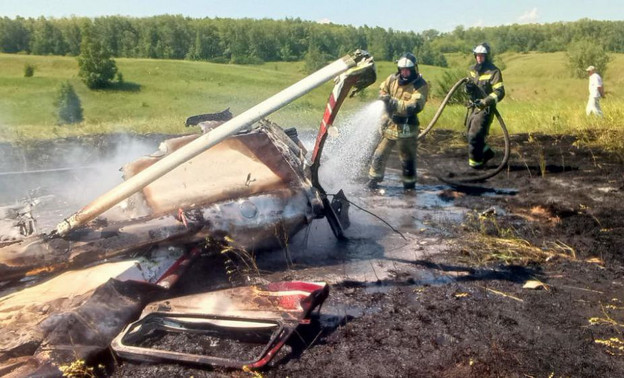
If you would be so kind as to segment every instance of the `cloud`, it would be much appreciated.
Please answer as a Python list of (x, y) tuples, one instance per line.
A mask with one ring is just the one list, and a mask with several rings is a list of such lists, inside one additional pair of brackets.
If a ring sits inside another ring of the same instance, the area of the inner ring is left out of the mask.
[(331, 24), (332, 22), (331, 20), (327, 18), (324, 18), (317, 21), (317, 22), (321, 24)]
[(532, 10), (526, 12), (519, 17), (518, 18), (518, 22), (521, 23), (536, 23), (539, 18), (539, 16), (537, 8), (533, 8)]
[(484, 27), (485, 25), (484, 21), (481, 19), (477, 20), (479, 21), (474, 22), (471, 26), (472, 27), (481, 28), (479, 27)]

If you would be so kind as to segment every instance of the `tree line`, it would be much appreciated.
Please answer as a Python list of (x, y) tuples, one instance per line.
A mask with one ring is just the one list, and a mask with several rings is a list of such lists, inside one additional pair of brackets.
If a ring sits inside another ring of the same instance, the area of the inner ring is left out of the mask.
[(495, 48), (496, 52), (527, 52), (531, 51), (548, 52), (567, 51), (571, 45), (580, 41), (590, 41), (596, 46), (602, 48), (605, 52), (624, 53), (624, 21), (599, 21), (587, 19), (582, 19), (574, 22), (559, 22), (547, 24), (518, 24), (492, 27), (466, 28), (459, 26), (449, 33), (439, 33), (433, 30), (423, 32), (427, 40), (431, 40), (433, 49), (444, 53), (468, 51), (475, 45), (483, 41), (487, 41)]
[(295, 19), (273, 20), (210, 18), (195, 19), (176, 15), (163, 15), (144, 18), (136, 18), (117, 16), (98, 17), (93, 19), (77, 17), (55, 19), (18, 17), (14, 19), (3, 17), (0, 21), (0, 51), (8, 53), (24, 53), (40, 55), (63, 55), (76, 56), (80, 54), (81, 41), (85, 28), (91, 28), (113, 57), (204, 60), (225, 63), (253, 64), (269, 61), (297, 61), (305, 59), (306, 54), (317, 53), (328, 60), (335, 59), (359, 48), (368, 49), (378, 60), (392, 60), (406, 51), (415, 51), (421, 55), (423, 63), (442, 65), (446, 64), (442, 53), (437, 54), (427, 50), (429, 46), (422, 36), (413, 32), (401, 32), (375, 27), (358, 27), (319, 23)]
[(413, 51), (421, 63), (440, 66), (447, 66), (443, 53), (458, 52), (469, 52), (474, 45), (487, 40), (497, 53), (509, 51), (519, 52), (536, 51), (550, 52), (566, 50), (569, 44), (581, 40), (591, 39), (593, 43), (611, 52), (624, 52), (624, 21), (595, 21), (586, 19), (565, 23), (513, 25), (465, 28), (460, 26), (451, 32), (442, 33), (432, 29), (420, 33), (399, 31), (377, 27), (324, 24), (298, 19), (273, 20), (269, 19), (190, 18), (177, 15), (164, 15), (144, 18), (109, 16), (93, 18), (74, 17), (66, 18), (0, 18), (0, 51), (7, 53), (23, 53), (41, 55), (59, 55), (78, 56), (86, 30), (90, 30), (112, 57), (203, 60), (224, 63), (255, 64), (269, 61), (332, 60), (360, 48), (368, 50), (378, 61), (397, 59), (404, 51)]

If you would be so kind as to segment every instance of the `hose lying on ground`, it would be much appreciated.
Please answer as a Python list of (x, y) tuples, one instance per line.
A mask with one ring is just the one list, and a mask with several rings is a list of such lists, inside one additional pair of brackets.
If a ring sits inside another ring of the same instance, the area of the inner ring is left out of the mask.
[[(496, 108), (494, 108), (494, 113), (503, 132), (505, 148), (504, 149), (504, 155), (502, 161), (494, 170), (490, 170), (481, 175), (466, 177), (458, 177), (451, 179), (443, 177), (434, 173), (432, 174), (441, 181), (447, 184), (457, 187), (469, 187), (466, 183), (482, 182), (496, 175), (502, 171), (509, 161), (510, 149), (510, 139), (504, 120)], [(463, 78), (456, 82), (446, 95), (434, 116), (426, 128), (418, 135), (417, 139), (420, 140), (433, 128), (443, 111), (449, 101), (458, 88), (466, 82), (469, 78)]]

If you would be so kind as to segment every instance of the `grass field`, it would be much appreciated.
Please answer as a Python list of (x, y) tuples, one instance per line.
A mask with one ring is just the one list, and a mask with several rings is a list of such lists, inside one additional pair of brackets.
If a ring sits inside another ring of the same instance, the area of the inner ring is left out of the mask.
[[(15, 55), (0, 54), (0, 141), (10, 141), (61, 137), (75, 135), (121, 131), (178, 133), (185, 132), (184, 121), (190, 115), (220, 111), (230, 106), (234, 115), (239, 114), (304, 77), (301, 63), (268, 63), (257, 66), (243, 66), (184, 61), (133, 59), (115, 59), (126, 84), (123, 90), (89, 91), (78, 77), (77, 59), (73, 57)], [(616, 54), (603, 78), (607, 94), (602, 104), (605, 117), (601, 119), (585, 117), (584, 111), (587, 95), (587, 79), (574, 79), (567, 74), (565, 53), (528, 53), (524, 54), (504, 54), (496, 58), (502, 68), (507, 95), (499, 107), (511, 133), (527, 132), (572, 133), (589, 129), (605, 130), (605, 135), (616, 134), (602, 142), (621, 144), (620, 119), (624, 112), (624, 54)], [(285, 127), (317, 128), (333, 84), (328, 83), (268, 117)], [(57, 125), (53, 101), (62, 81), (70, 81), (82, 102), (85, 121), (78, 125)], [(378, 81), (361, 96), (345, 101), (342, 117), (375, 98), (379, 82), (396, 69), (391, 62), (378, 62)], [(460, 128), (465, 112), (463, 106), (448, 107), (439, 122), (440, 127)], [(470, 55), (449, 55), (448, 60), (452, 69), (466, 69), (472, 59)], [(433, 87), (445, 69), (421, 65), (420, 70)], [(421, 123), (427, 124), (442, 99), (432, 97), (421, 118)], [(35, 75), (29, 78), (24, 77), (25, 64), (35, 65)]]

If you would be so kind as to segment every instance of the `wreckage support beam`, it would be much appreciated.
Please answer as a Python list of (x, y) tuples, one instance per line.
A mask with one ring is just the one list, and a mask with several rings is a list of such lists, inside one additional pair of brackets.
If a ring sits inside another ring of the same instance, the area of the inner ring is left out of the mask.
[(66, 235), (72, 230), (90, 221), (175, 168), (213, 146), (247, 126), (261, 119), (323, 84), (329, 80), (355, 66), (356, 62), (351, 56), (347, 55), (287, 88), (185, 146), (159, 161), (102, 195), (92, 202), (57, 225), (56, 230), (60, 236)]

